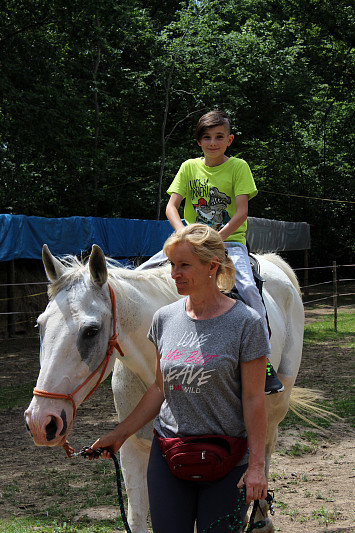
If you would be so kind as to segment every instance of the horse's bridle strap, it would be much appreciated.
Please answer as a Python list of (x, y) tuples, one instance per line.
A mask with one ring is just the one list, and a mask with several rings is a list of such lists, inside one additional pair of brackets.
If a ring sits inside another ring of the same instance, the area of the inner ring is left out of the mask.
[(95, 392), (102, 380), (114, 349), (118, 351), (123, 358), (124, 354), (118, 342), (118, 336), (116, 330), (116, 300), (114, 292), (111, 286), (108, 283), (112, 308), (113, 326), (113, 333), (110, 339), (109, 339), (107, 351), (105, 357), (97, 369), (80, 385), (70, 394), (55, 393), (42, 390), (35, 387), (33, 391), (34, 395), (47, 398), (67, 400), (71, 401), (73, 406), (73, 419), (75, 418), (77, 409), (75, 404), (74, 395), (81, 390), (102, 368), (102, 371), (98, 380), (93, 388), (84, 399), (83, 402), (85, 401)]

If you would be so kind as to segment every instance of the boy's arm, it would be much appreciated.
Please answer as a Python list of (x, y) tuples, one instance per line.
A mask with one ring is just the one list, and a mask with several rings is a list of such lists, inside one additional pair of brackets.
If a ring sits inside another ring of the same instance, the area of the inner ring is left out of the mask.
[(238, 229), (241, 225), (247, 219), (248, 211), (248, 195), (247, 194), (241, 195), (236, 196), (235, 200), (236, 212), (233, 216), (228, 222), (219, 232), (220, 235), (223, 240), (224, 241)]
[(176, 232), (179, 229), (185, 227), (181, 220), (178, 210), (181, 204), (183, 198), (180, 194), (173, 192), (170, 197), (169, 201), (166, 207), (166, 215), (171, 225)]

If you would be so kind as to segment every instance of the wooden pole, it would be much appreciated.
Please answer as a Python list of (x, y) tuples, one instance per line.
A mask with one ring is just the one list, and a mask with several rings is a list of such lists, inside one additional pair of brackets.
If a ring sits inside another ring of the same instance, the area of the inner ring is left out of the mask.
[(333, 296), (334, 316), (334, 327), (336, 333), (337, 331), (337, 309), (338, 305), (337, 296), (338, 296), (337, 291), (337, 268), (336, 261), (333, 261), (333, 266), (332, 270), (333, 274)]
[(309, 263), (308, 258), (309, 260), (308, 249), (304, 250), (304, 269), (305, 267), (304, 274), (304, 296), (308, 296), (309, 294), (309, 270), (308, 272)]
[(14, 298), (15, 273), (14, 260), (7, 262), (7, 278), (8, 282), (7, 289), (7, 300), (8, 322), (8, 335), (10, 338), (15, 336), (15, 332), (16, 328), (15, 323), (15, 317), (14, 313), (15, 309)]

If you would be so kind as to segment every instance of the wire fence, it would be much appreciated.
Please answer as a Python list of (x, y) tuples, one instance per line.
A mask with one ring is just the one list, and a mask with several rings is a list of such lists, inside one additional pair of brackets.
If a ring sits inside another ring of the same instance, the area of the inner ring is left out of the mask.
[[(37, 317), (43, 312), (48, 302), (47, 291), (32, 292), (33, 287), (47, 285), (47, 281), (31, 281), (18, 283), (0, 283), (0, 334), (0, 338), (11, 338), (21, 333), (28, 333), (33, 332)], [(303, 303), (305, 307), (316, 306), (328, 307), (333, 309), (334, 317), (334, 328), (337, 332), (337, 312), (339, 307), (346, 308), (354, 308), (355, 278), (349, 277), (338, 277), (339, 269), (355, 269), (355, 264), (339, 265), (334, 261), (332, 265), (294, 269), (296, 273), (308, 270), (315, 271), (329, 269), (331, 279), (317, 283), (307, 284), (301, 287), (303, 295)], [(350, 290), (342, 290), (343, 287)]]
[[(331, 265), (316, 267), (303, 268), (295, 269), (296, 272), (299, 271), (319, 270), (329, 269), (332, 278), (333, 279), (312, 284), (305, 284), (301, 289), (303, 293), (303, 306), (313, 306), (322, 302), (322, 306), (332, 308), (334, 317), (334, 329), (337, 333), (338, 317), (338, 307), (354, 307), (354, 303), (353, 299), (355, 286), (355, 279), (349, 277), (343, 278), (339, 278), (338, 274), (340, 268), (350, 269), (355, 267), (355, 264), (343, 265), (337, 265), (336, 261), (333, 261)], [(311, 298), (307, 301), (311, 287), (313, 290), (317, 287), (319, 288), (319, 293), (324, 292), (324, 287), (330, 285), (329, 294)], [(339, 288), (342, 284), (346, 284), (351, 289), (347, 292), (339, 292)], [(330, 302), (329, 304), (325, 304), (326, 300)]]

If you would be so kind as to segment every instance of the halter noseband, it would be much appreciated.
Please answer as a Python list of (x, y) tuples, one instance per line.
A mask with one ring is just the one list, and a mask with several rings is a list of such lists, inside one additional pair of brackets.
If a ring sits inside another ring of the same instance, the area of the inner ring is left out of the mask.
[[(118, 351), (123, 358), (124, 354), (117, 340), (118, 336), (116, 330), (116, 300), (114, 292), (111, 286), (108, 283), (112, 307), (113, 329), (113, 333), (108, 342), (108, 347), (104, 359), (95, 371), (80, 385), (70, 394), (54, 393), (38, 389), (37, 387), (34, 388), (33, 393), (34, 395), (47, 398), (67, 400), (71, 401), (73, 406), (73, 421), (76, 415), (77, 408), (75, 403), (74, 396), (80, 390), (102, 369), (101, 373), (98, 380), (93, 388), (84, 399), (83, 403), (95, 392), (102, 380), (114, 349)], [(67, 441), (63, 446), (69, 458), (75, 450), (69, 447), (68, 442)]]

